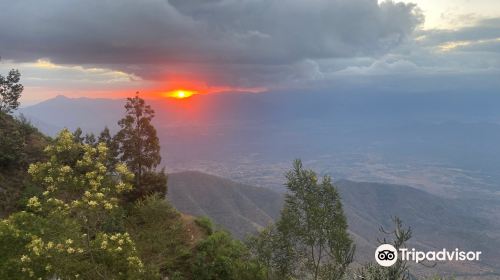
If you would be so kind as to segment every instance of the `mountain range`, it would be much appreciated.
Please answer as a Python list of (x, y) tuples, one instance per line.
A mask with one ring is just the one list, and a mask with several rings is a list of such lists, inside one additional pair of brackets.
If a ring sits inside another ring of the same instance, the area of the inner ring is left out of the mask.
[[(380, 226), (388, 231), (392, 229), (392, 217), (397, 216), (413, 229), (413, 237), (409, 245), (424, 250), (438, 250), (444, 248), (453, 248), (458, 244), (465, 250), (481, 250), (484, 255), (484, 262), (457, 265), (451, 262), (442, 264), (433, 269), (415, 266), (414, 270), (428, 273), (447, 272), (451, 275), (467, 277), (480, 276), (500, 277), (499, 269), (500, 253), (495, 248), (500, 248), (499, 227), (480, 217), (463, 206), (461, 201), (442, 198), (408, 186), (342, 180), (335, 183), (341, 195), (351, 234), (355, 240), (357, 248), (356, 259), (360, 262), (373, 261), (373, 253), (378, 243), (377, 238), (389, 237), (380, 232)], [(169, 189), (167, 197), (179, 211), (196, 216), (208, 216), (222, 228), (228, 230), (238, 238), (243, 239), (250, 234), (254, 234), (277, 219), (283, 204), (283, 194), (277, 193), (265, 188), (250, 186), (219, 177), (195, 171), (188, 171), (169, 174)]]

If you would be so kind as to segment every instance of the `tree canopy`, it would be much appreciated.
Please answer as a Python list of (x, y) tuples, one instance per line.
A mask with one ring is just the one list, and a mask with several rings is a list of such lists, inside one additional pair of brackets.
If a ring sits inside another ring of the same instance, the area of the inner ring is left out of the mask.
[(300, 160), (296, 160), (291, 171), (286, 174), (287, 181), (286, 186), (289, 191), (286, 195), (285, 204), (280, 217), (275, 226), (263, 231), (259, 236), (250, 242), (255, 254), (268, 269), (267, 279), (341, 279), (344, 275), (348, 266), (352, 262), (354, 251), (354, 246), (347, 231), (347, 223), (338, 192), (332, 183), (330, 177), (326, 176), (319, 183), (315, 171), (304, 169)]
[(0, 223), (0, 247), (3, 253), (0, 262), (0, 279), (29, 279), (33, 277), (71, 279), (81, 278), (86, 279), (138, 279), (143, 271), (143, 263), (138, 257), (134, 243), (130, 236), (116, 220), (120, 214), (119, 195), (132, 189), (130, 182), (134, 175), (122, 164), (118, 164), (110, 175), (104, 165), (108, 148), (104, 145), (93, 147), (75, 142), (72, 134), (64, 129), (56, 138), (54, 143), (45, 149), (49, 160), (30, 165), (28, 172), (36, 183), (43, 187), (44, 191), (40, 197), (34, 196), (28, 200), (25, 211), (16, 213)]
[(9, 113), (17, 109), (20, 104), (19, 99), (22, 93), (24, 88), (22, 84), (20, 84), (20, 79), (21, 75), (19, 71), (12, 69), (6, 76), (0, 75), (0, 111), (5, 113)]
[(159, 193), (165, 196), (167, 189), (167, 177), (163, 170), (157, 173), (156, 168), (161, 161), (159, 140), (155, 129), (151, 122), (155, 115), (154, 110), (142, 99), (137, 95), (133, 98), (128, 98), (125, 106), (126, 114), (118, 123), (121, 129), (114, 138), (116, 145), (118, 159), (127, 164), (128, 168), (135, 174), (134, 184), (136, 188), (127, 196), (128, 200), (133, 201), (153, 193)]

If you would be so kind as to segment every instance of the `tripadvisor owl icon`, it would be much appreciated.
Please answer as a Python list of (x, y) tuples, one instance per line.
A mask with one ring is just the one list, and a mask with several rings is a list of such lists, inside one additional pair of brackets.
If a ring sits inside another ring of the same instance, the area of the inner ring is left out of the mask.
[(398, 258), (398, 253), (395, 247), (389, 244), (382, 244), (376, 249), (375, 254), (375, 259), (378, 264), (382, 266), (387, 267), (391, 266), (395, 264)]

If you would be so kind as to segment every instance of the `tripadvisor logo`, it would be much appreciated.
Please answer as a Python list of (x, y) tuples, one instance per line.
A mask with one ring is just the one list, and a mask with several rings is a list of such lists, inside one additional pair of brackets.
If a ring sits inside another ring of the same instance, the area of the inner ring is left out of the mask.
[(395, 247), (389, 244), (382, 244), (376, 249), (375, 254), (375, 259), (378, 264), (382, 266), (387, 267), (391, 266), (395, 264), (398, 258), (398, 253)]
[(397, 250), (392, 244), (382, 244), (375, 250), (375, 259), (378, 264), (382, 266), (387, 267), (394, 265), (398, 259), (399, 254), (401, 261), (413, 261), (417, 263), (424, 261), (479, 261), (480, 259), (481, 251), (462, 251), (457, 248), (451, 251), (444, 249), (437, 251), (419, 251), (415, 249), (400, 248)]

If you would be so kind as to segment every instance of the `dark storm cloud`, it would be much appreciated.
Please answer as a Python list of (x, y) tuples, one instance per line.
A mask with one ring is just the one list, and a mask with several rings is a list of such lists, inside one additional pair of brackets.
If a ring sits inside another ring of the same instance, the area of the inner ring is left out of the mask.
[(17, 61), (33, 61), (39, 58), (47, 58), (56, 63), (67, 64), (97, 65), (126, 71), (150, 79), (159, 79), (174, 71), (190, 73), (200, 71), (218, 83), (228, 82), (252, 85), (260, 78), (270, 81), (296, 75), (295, 69), (310, 59), (351, 58), (351, 57), (381, 55), (399, 45), (422, 21), (422, 16), (417, 8), (411, 4), (385, 2), (379, 5), (376, 0), (162, 0), (135, 1), (131, 0), (91, 0), (87, 1), (65, 0), (55, 0), (43, 1), (34, 0), (30, 1), (10, 1), (1, 5), (3, 10), (0, 19), (0, 56)]

